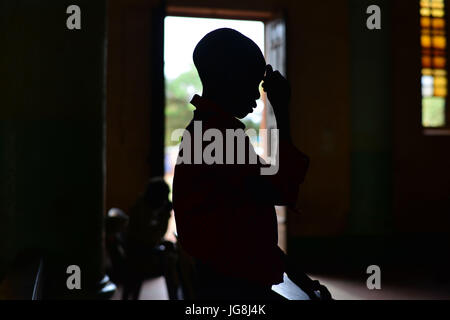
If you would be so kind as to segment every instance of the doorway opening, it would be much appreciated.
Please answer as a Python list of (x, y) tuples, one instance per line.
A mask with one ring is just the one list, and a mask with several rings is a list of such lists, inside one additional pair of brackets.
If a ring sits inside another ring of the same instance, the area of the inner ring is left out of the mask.
[[(208, 33), (216, 29), (225, 27), (235, 29), (253, 40), (260, 48), (266, 57), (266, 61), (284, 73), (284, 55), (277, 52), (285, 49), (276, 38), (275, 32), (284, 37), (284, 30), (280, 33), (279, 29), (274, 28), (273, 24), (269, 25), (267, 21), (255, 19), (249, 20), (214, 18), (205, 17), (203, 13), (202, 17), (181, 16), (181, 15), (167, 16), (164, 21), (164, 65), (165, 87), (165, 144), (164, 165), (165, 169), (164, 178), (172, 189), (173, 176), (179, 147), (179, 141), (171, 141), (171, 135), (174, 130), (185, 128), (192, 118), (194, 107), (189, 103), (194, 94), (201, 95), (202, 87), (192, 59), (192, 54), (197, 43)], [(257, 108), (241, 121), (246, 125), (246, 129), (253, 128), (257, 132), (261, 129), (269, 129), (275, 127), (274, 115), (263, 91), (260, 85), (261, 98), (257, 102)], [(278, 222), (279, 246), (286, 251), (285, 207), (276, 207)], [(250, 136), (251, 141), (258, 155), (264, 157), (269, 153), (266, 149), (267, 141), (263, 141), (256, 136)], [(174, 242), (175, 222), (172, 213), (166, 238)], [(272, 62), (267, 56), (267, 51), (271, 52)]]

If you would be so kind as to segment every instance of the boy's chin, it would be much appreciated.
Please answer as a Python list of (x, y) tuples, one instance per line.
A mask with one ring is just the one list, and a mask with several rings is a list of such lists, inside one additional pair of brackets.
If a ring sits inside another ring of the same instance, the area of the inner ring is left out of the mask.
[(240, 111), (235, 112), (235, 116), (236, 118), (241, 119), (245, 118), (246, 116), (254, 111), (253, 108), (249, 107), (248, 105), (244, 105), (238, 110)]
[(249, 113), (254, 112), (252, 111), (247, 111), (243, 112), (238, 113), (240, 114), (235, 115), (236, 118), (241, 119), (245, 118)]

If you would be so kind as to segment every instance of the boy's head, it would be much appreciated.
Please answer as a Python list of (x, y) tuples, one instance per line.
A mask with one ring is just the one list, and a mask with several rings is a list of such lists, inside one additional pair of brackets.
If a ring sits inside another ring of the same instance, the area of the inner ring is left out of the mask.
[(193, 54), (193, 59), (203, 85), (203, 95), (220, 101), (223, 107), (235, 117), (242, 118), (251, 113), (256, 105), (255, 100), (259, 99), (260, 95), (259, 90), (259, 85), (264, 76), (266, 63), (263, 55), (257, 44), (247, 37), (235, 30), (227, 28), (222, 28), (213, 31), (204, 36), (199, 42), (196, 47)]

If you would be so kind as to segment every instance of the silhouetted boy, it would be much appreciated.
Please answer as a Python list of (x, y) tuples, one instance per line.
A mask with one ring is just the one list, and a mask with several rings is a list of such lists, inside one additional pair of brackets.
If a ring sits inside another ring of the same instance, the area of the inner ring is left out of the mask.
[[(238, 298), (272, 299), (277, 297), (271, 290), (271, 285), (283, 282), (283, 272), (290, 271), (285, 254), (278, 246), (277, 223), (274, 205), (295, 205), (299, 186), (304, 179), (308, 166), (308, 158), (292, 145), (289, 131), (288, 106), (290, 92), (288, 84), (278, 71), (273, 71), (270, 65), (266, 66), (263, 54), (254, 42), (235, 30), (224, 28), (208, 33), (197, 45), (192, 56), (203, 86), (202, 96), (195, 95), (191, 102), (196, 108), (193, 119), (186, 129), (191, 138), (183, 137), (179, 157), (186, 162), (176, 164), (173, 188), (173, 199), (175, 216), (180, 244), (197, 262), (197, 297), (217, 299)], [(249, 160), (255, 153), (246, 135), (245, 164), (236, 163), (241, 151), (237, 147), (227, 150), (225, 139), (227, 129), (239, 130), (246, 128), (240, 120), (256, 108), (256, 100), (260, 98), (259, 85), (263, 79), (263, 86), (274, 109), (279, 131), (279, 171), (274, 175), (261, 175), (260, 169), (264, 162), (259, 157), (256, 164)], [(201, 121), (202, 132), (215, 128), (223, 134), (223, 148), (216, 149), (213, 155), (225, 160), (212, 164), (194, 164), (194, 158), (205, 151), (209, 143), (204, 141), (201, 146), (195, 138), (195, 121)], [(313, 290), (322, 288), (302, 274), (294, 277), (311, 297)], [(225, 159), (234, 151), (234, 164), (226, 164)], [(185, 161), (189, 152), (192, 159), (191, 164)]]

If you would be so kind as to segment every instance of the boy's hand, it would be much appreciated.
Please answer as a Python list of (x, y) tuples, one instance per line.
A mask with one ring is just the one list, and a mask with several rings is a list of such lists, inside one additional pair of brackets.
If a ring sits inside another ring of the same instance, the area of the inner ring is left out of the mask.
[(309, 278), (306, 274), (299, 275), (298, 273), (296, 274), (291, 274), (287, 276), (298, 286), (309, 296), (311, 300), (333, 300), (332, 296), (328, 289), (317, 280), (313, 280)]
[[(317, 280), (313, 280), (313, 285), (308, 294), (312, 300), (321, 300), (326, 301), (333, 300), (331, 294), (328, 289)], [(319, 294), (317, 296), (316, 292), (317, 293)]]
[(291, 141), (289, 120), (288, 109), (291, 93), (290, 87), (288, 81), (281, 75), (279, 71), (274, 71), (270, 64), (266, 66), (266, 73), (263, 82), (262, 86), (273, 108), (277, 123), (277, 127), (280, 131), (280, 137), (286, 140)]
[(289, 84), (287, 80), (283, 77), (279, 71), (274, 71), (270, 64), (266, 66), (266, 71), (262, 86), (264, 90), (267, 94), (268, 98), (274, 109), (274, 112), (283, 111), (279, 109), (287, 109), (290, 100), (291, 92)]
[(300, 265), (286, 255), (284, 255), (285, 262), (286, 266), (286, 272), (289, 278), (298, 286), (309, 296), (311, 300), (331, 300), (333, 299), (328, 289), (317, 280), (312, 280), (302, 269)]

